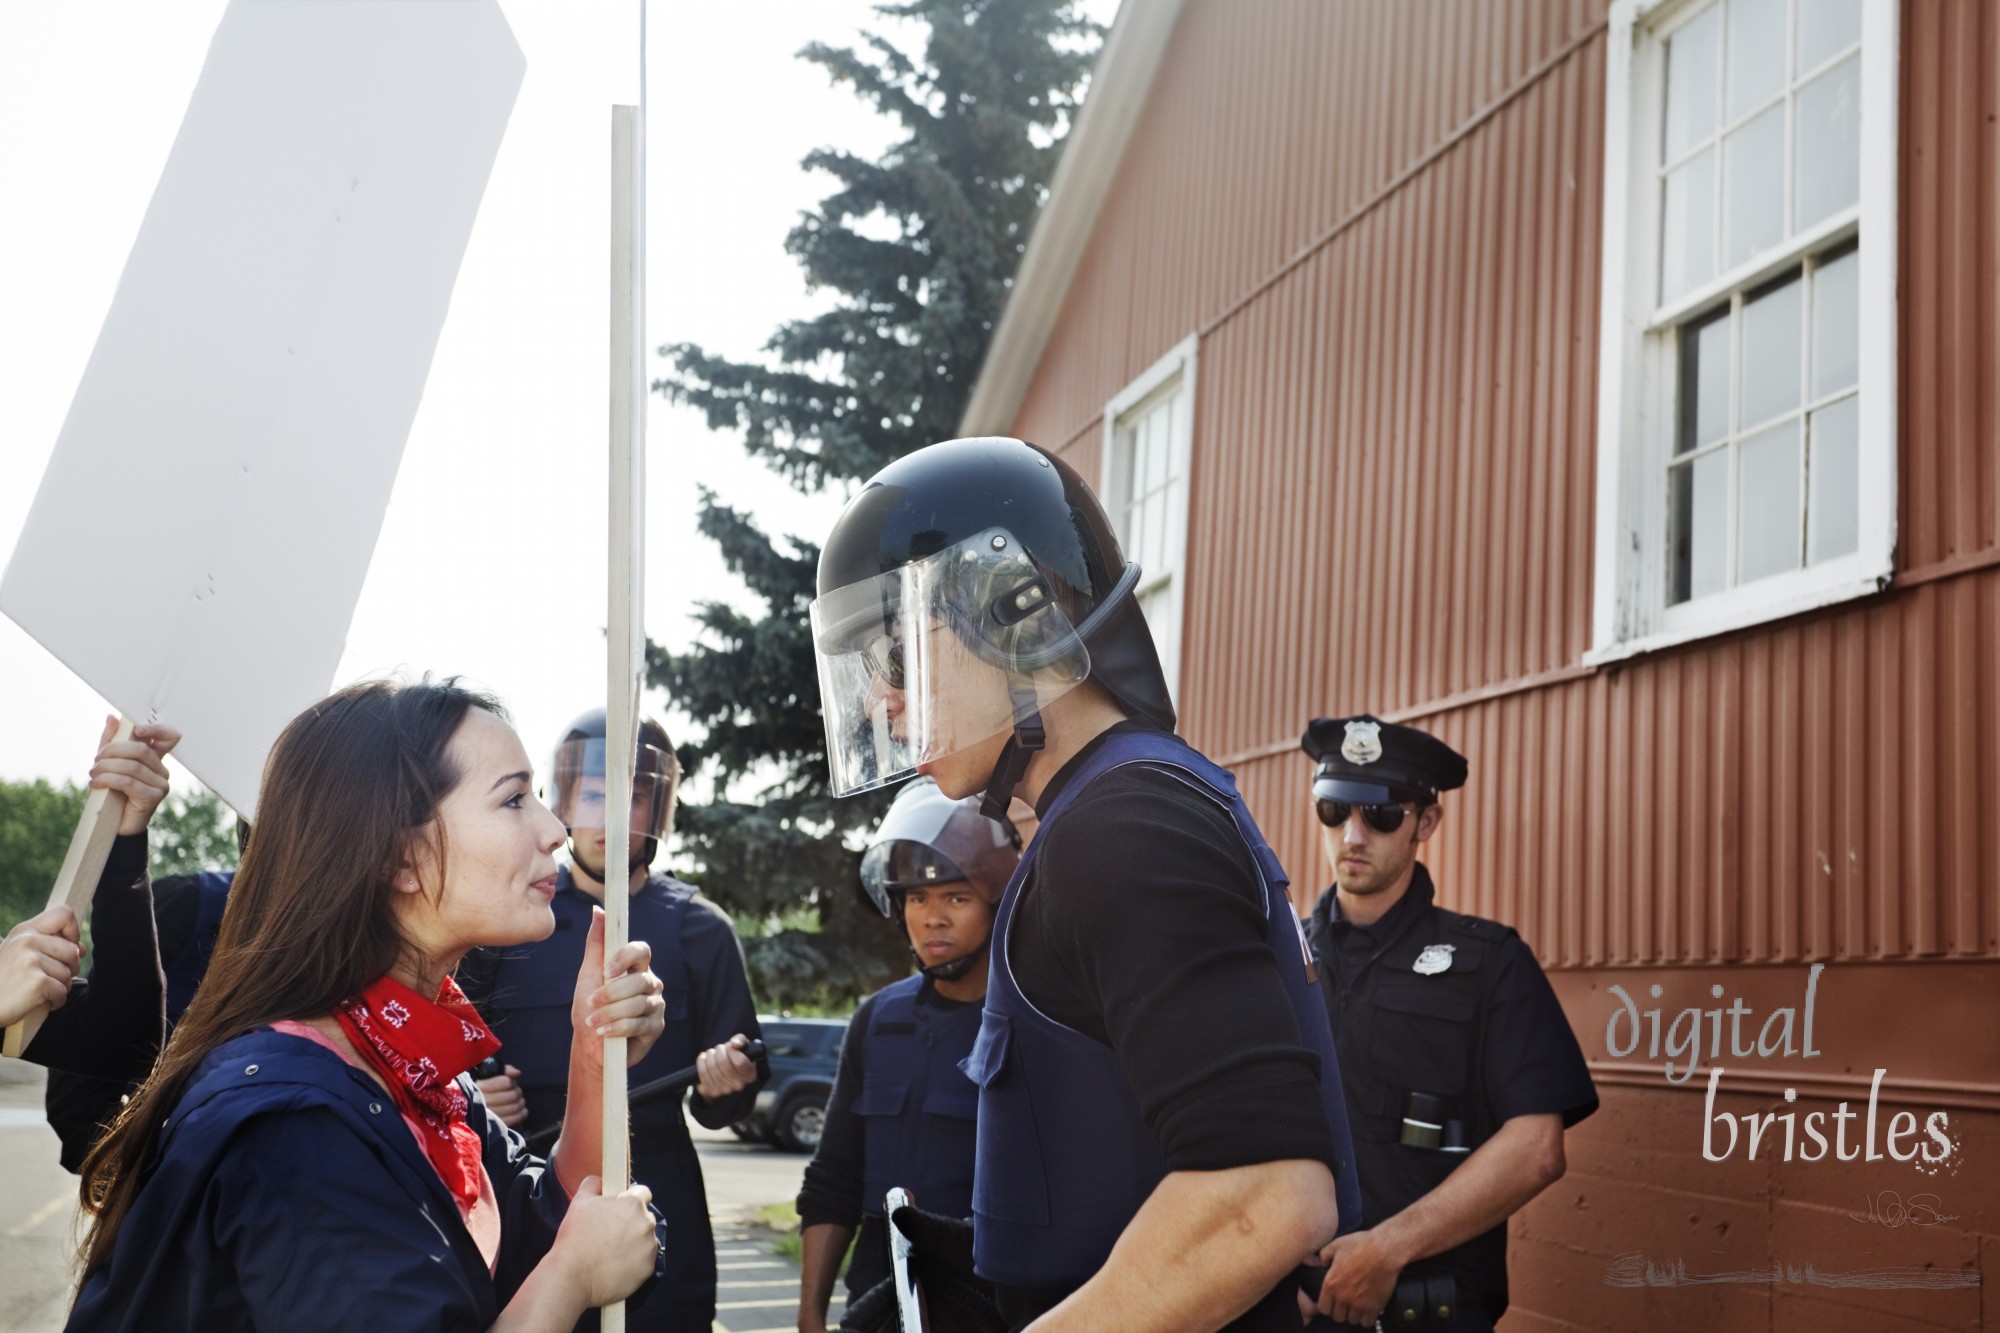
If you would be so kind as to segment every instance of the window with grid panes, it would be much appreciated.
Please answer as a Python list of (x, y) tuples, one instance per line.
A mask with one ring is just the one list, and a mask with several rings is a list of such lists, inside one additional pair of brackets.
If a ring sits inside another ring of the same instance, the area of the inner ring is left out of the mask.
[[(1668, 465), (1668, 604), (1674, 605), (1855, 549), (1856, 253), (1852, 246), (1820, 262), (1808, 253), (1797, 269), (1688, 322), (1679, 332), (1679, 378), (1673, 456)], [(1667, 37), (1662, 142), (1660, 297), (1663, 305), (1826, 220), (1853, 213), (1859, 202), (1860, 0), (1714, 0)]]
[(1667, 603), (1674, 605), (1857, 550), (1858, 327), (1855, 319), (1858, 252), (1853, 246), (1806, 259), (1800, 269), (1753, 291), (1737, 293), (1723, 306), (1679, 331), (1679, 374), (1673, 454), (1667, 465)]
[(1889, 334), (1864, 335), (1864, 308), (1893, 301), (1893, 246), (1876, 243), (1893, 229), (1870, 218), (1875, 181), (1893, 197), (1893, 161), (1865, 148), (1864, 126), (1893, 118), (1893, 73), (1864, 40), (1865, 28), (1893, 49), (1894, 0), (1710, 0), (1673, 5), (1620, 0), (1613, 13), (1613, 40), (1623, 42), (1608, 79), (1607, 234), (1618, 224), (1622, 269), (1606, 259), (1607, 339), (1600, 373), (1609, 403), (1599, 453), (1615, 487), (1600, 487), (1598, 655), (1628, 642), (1717, 631), (1864, 591), (1887, 571), (1887, 402), (1893, 382)]
[(1177, 699), (1186, 538), (1187, 476), (1192, 423), (1193, 343), (1191, 338), (1146, 372), (1109, 404), (1102, 496), (1127, 560), (1138, 563), (1142, 574), (1134, 593), (1158, 648), (1168, 687)]

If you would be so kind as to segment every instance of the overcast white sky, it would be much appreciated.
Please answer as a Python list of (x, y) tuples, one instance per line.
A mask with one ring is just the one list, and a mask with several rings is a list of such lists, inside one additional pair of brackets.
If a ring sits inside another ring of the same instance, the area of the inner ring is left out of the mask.
[[(474, 230), (335, 683), (388, 671), (464, 673), (503, 696), (538, 762), (569, 716), (600, 701), (604, 683), (609, 105), (638, 100), (636, 0), (501, 0), (527, 62), (527, 73)], [(0, 7), (0, 558), (12, 551), (225, 4), (220, 0), (9, 0)], [(787, 230), (830, 185), (796, 165), (809, 149), (830, 144), (873, 156), (895, 131), (794, 54), (811, 39), (846, 44), (863, 26), (914, 37), (858, 0), (654, 0), (649, 11), (649, 344), (693, 340), (747, 357), (781, 321), (822, 308), (781, 246)], [(743, 597), (710, 543), (692, 531), (698, 483), (758, 515), (769, 530), (820, 537), (838, 509), (838, 497), (803, 498), (690, 413), (653, 398), (649, 410), (647, 629), (656, 641), (685, 642), (696, 599)], [(11, 622), (0, 616), (0, 778), (80, 778), (87, 768), (106, 705)], [(139, 543), (175, 541), (175, 520), (106, 479), (107, 526)], [(1108, 24), (1117, 0), (1087, 0), (1086, 11)]]

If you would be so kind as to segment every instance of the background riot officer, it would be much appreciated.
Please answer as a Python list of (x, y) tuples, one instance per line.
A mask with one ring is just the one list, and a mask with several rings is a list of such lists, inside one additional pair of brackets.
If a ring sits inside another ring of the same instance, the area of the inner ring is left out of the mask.
[(1490, 1329), (1506, 1307), (1506, 1219), (1564, 1173), (1563, 1131), (1596, 1110), (1598, 1101), (1578, 1043), (1533, 953), (1511, 928), (1437, 907), (1430, 874), (1415, 856), (1443, 820), (1436, 793), (1463, 786), (1469, 769), (1464, 757), (1424, 731), (1363, 717), (1313, 720), (1302, 747), (1317, 762), (1311, 792), (1334, 882), (1316, 904), (1308, 926), (1339, 1053), (1363, 1191), (1363, 1230), (1338, 1238), (1321, 1253), (1329, 1268), (1317, 1306), (1338, 1321), (1403, 1328), (1445, 1323), (1457, 1330)]
[[(629, 1072), (631, 1087), (698, 1063), (702, 1073), (688, 1107), (703, 1126), (719, 1129), (746, 1117), (769, 1070), (753, 1065), (737, 1048), (760, 1034), (739, 943), (727, 914), (689, 886), (649, 867), (671, 827), (680, 771), (665, 730), (650, 718), (641, 721), (631, 809), (632, 861), (626, 868), (605, 866), (605, 712), (597, 708), (574, 720), (556, 746), (550, 781), (550, 808), (570, 827), (569, 864), (561, 869), (553, 903), (556, 931), (544, 941), (501, 951), (476, 951), (461, 964), (460, 981), (503, 1043), (498, 1058), (516, 1070), (525, 1109), (524, 1133), (532, 1133), (563, 1118), (570, 1043), (570, 1005), (592, 909), (603, 901), (608, 884), (619, 883), (631, 894), (629, 934), (652, 947), (652, 969), (664, 985), (666, 1029), (647, 1057)], [(628, 1326), (635, 1330), (708, 1330), (713, 1320), (716, 1276), (714, 1248), (700, 1167), (676, 1096), (632, 1106), (632, 1177), (649, 1186), (668, 1226), (665, 1276), (627, 1302)]]
[(833, 786), (839, 795), (926, 773), (953, 799), (985, 792), (985, 809), (999, 817), (1017, 788), (1041, 821), (998, 911), (983, 1025), (965, 1070), (980, 1087), (972, 1252), (1013, 1326), (1044, 1315), (1078, 1328), (1298, 1328), (1294, 1266), (1358, 1209), (1337, 1064), (1280, 868), (1227, 774), (1173, 735), (1175, 711), (1134, 589), (1140, 569), (1124, 560), (1099, 501), (1065, 463), (1016, 439), (978, 438), (935, 444), (890, 464), (851, 499), (822, 549), (812, 614)]
[(840, 1257), (856, 1242), (846, 1277), (850, 1302), (890, 1275), (884, 1199), (891, 1186), (905, 1187), (924, 1210), (955, 1218), (971, 1216), (978, 1089), (958, 1067), (972, 1050), (987, 985), (987, 962), (993, 915), (1019, 857), (1012, 829), (981, 815), (976, 797), (952, 802), (930, 780), (918, 779), (899, 792), (861, 861), (860, 880), (871, 901), (906, 932), (919, 971), (863, 1000), (846, 1034), (823, 1135), (798, 1198), (803, 1244), (799, 1330), (822, 1333)]

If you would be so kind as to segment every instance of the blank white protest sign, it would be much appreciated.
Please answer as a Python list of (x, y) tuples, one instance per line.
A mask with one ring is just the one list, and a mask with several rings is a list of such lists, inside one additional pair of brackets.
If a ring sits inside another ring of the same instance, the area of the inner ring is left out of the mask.
[(175, 725), (186, 737), (175, 755), (245, 817), (253, 814), (264, 757), (285, 723), (330, 687), (477, 210), (526, 66), (495, 0), (232, 0), (221, 23), (20, 538), (0, 583), (0, 609), (129, 717)]

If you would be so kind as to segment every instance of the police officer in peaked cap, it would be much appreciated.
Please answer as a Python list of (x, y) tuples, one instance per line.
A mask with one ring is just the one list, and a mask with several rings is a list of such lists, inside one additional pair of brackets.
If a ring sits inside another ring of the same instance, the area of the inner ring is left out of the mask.
[(1311, 793), (1334, 882), (1315, 904), (1307, 928), (1339, 1054), (1363, 1193), (1363, 1229), (1335, 1239), (1320, 1254), (1328, 1269), (1317, 1308), (1338, 1323), (1399, 1328), (1447, 1327), (1469, 1333), (1491, 1328), (1507, 1306), (1506, 1220), (1564, 1173), (1563, 1132), (1598, 1108), (1597, 1096), (1571, 1028), (1532, 951), (1512, 928), (1438, 907), (1432, 878), (1416, 854), (1443, 822), (1438, 793), (1459, 789), (1469, 777), (1466, 758), (1427, 732), (1364, 716), (1313, 720), (1301, 743), (1315, 764)]
[(971, 1246), (976, 1275), (994, 1284), (1006, 1326), (1093, 1329), (1298, 1329), (1297, 1267), (1360, 1211), (1337, 1062), (1282, 871), (1227, 773), (1175, 736), (1175, 711), (1135, 590), (1141, 571), (1124, 559), (1099, 501), (1066, 463), (1019, 440), (989, 437), (937, 443), (890, 464), (851, 499), (822, 548), (812, 620), (834, 791), (843, 795), (924, 773), (954, 800), (980, 793), (995, 819), (1018, 791), (1041, 820), (998, 906), (982, 1025), (964, 1070), (980, 1088)]

